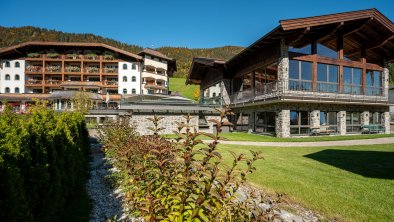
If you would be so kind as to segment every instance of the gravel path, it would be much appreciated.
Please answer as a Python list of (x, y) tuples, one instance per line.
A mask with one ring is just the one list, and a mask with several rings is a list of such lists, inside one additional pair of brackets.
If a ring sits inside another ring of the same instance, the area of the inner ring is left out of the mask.
[(101, 150), (102, 145), (96, 142), (91, 142), (92, 151), (91, 153), (92, 159), (90, 163), (90, 177), (87, 184), (87, 190), (89, 195), (92, 200), (93, 207), (90, 218), (90, 222), (99, 222), (106, 221), (106, 219), (117, 217), (120, 218), (122, 214), (122, 208), (120, 198), (117, 198), (117, 193), (115, 189), (111, 186), (110, 182), (105, 177), (110, 174), (110, 170), (111, 166), (105, 164), (104, 158), (104, 154)]
[[(283, 147), (309, 147), (332, 146), (344, 146), (365, 145), (388, 144), (394, 144), (394, 137), (388, 137), (386, 138), (367, 139), (355, 140), (332, 141), (309, 142), (262, 142), (240, 141), (219, 141), (220, 144), (234, 145), (257, 146)], [(204, 140), (204, 143), (208, 143), (212, 141), (207, 140)]]

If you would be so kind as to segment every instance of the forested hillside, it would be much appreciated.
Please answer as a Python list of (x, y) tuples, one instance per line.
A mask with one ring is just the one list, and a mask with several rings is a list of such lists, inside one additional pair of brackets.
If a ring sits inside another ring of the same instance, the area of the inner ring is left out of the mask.
[[(28, 26), (24, 27), (10, 28), (0, 26), (0, 48), (17, 44), (28, 41), (54, 41), (77, 42), (100, 42), (135, 53), (137, 53), (142, 50), (142, 46), (127, 44), (108, 38), (91, 34), (85, 34), (67, 33), (59, 31)], [(155, 49), (168, 56), (176, 59), (178, 70), (175, 74), (176, 77), (185, 77), (187, 74), (193, 57), (208, 57), (222, 59), (228, 59), (230, 58), (242, 50), (242, 47), (232, 46), (219, 47), (215, 48), (193, 49), (182, 47), (173, 47), (169, 46)]]

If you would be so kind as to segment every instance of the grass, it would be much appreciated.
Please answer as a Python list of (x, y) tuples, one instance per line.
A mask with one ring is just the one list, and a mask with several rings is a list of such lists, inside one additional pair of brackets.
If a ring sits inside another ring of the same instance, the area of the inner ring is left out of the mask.
[(182, 78), (170, 78), (169, 83), (170, 91), (175, 92), (175, 91), (180, 93), (183, 96), (192, 100), (194, 100), (194, 93), (197, 89), (199, 92), (199, 86), (195, 85), (185, 85), (185, 83), (186, 79)]
[(249, 178), (252, 183), (264, 188), (269, 192), (283, 193), (288, 198), (306, 207), (321, 213), (330, 219), (338, 219), (342, 221), (394, 221), (394, 144), (357, 146), (347, 147), (309, 147), (299, 148), (245, 147), (233, 145), (220, 145), (219, 148), (226, 162), (230, 163), (232, 156), (226, 151), (230, 150), (239, 153), (248, 150), (262, 151), (265, 160), (259, 160), (256, 164), (257, 171)]
[[(244, 141), (267, 142), (305, 142), (328, 141), (336, 141), (351, 140), (368, 139), (381, 138), (390, 137), (394, 137), (394, 134), (366, 134), (358, 135), (336, 136), (318, 136), (298, 138), (280, 138), (269, 136), (254, 134), (250, 134), (242, 132), (234, 132), (230, 133), (223, 133), (220, 135), (228, 140), (233, 141)], [(172, 134), (168, 134), (163, 137), (170, 138), (176, 138), (176, 135)], [(202, 136), (199, 138), (208, 140), (210, 138), (206, 136)]]

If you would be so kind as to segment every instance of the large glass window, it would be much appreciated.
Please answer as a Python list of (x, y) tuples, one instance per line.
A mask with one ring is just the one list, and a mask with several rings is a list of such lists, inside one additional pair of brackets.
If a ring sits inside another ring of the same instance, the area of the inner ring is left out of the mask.
[(338, 66), (334, 65), (322, 64), (319, 63), (317, 69), (317, 91), (322, 92), (338, 93), (338, 73), (339, 69)]
[(275, 112), (260, 112), (256, 114), (256, 132), (263, 133), (271, 133), (271, 134), (275, 132), (275, 116), (276, 116)]
[(311, 91), (312, 87), (311, 81), (312, 79), (312, 64), (311, 62), (307, 62), (294, 60), (290, 60), (289, 69), (289, 88), (290, 90)]
[(297, 53), (306, 54), (308, 55), (311, 54), (311, 44), (309, 44), (301, 48), (297, 48), (290, 46), (289, 48), (289, 52), (293, 52)]
[(369, 124), (382, 124), (382, 113), (376, 112), (371, 113), (370, 111), (369, 116)]
[(332, 58), (338, 59), (338, 55), (337, 51), (327, 47), (326, 46), (319, 43), (317, 45), (317, 54), (321, 56)]
[(309, 134), (310, 130), (309, 112), (307, 111), (290, 111), (290, 134), (297, 135), (305, 134)]
[(326, 130), (332, 130), (336, 132), (337, 132), (337, 112), (331, 112), (321, 111), (320, 114), (320, 125), (323, 126), (328, 126), (328, 129)]
[(382, 95), (382, 73), (379, 71), (367, 70), (366, 75), (366, 95), (371, 95), (375, 96)]
[(362, 81), (362, 70), (358, 68), (344, 67), (343, 70), (343, 93), (348, 94), (361, 94), (362, 92), (362, 85), (361, 87)]
[(361, 128), (361, 123), (360, 112), (346, 112), (346, 129), (347, 133), (355, 133), (360, 132)]

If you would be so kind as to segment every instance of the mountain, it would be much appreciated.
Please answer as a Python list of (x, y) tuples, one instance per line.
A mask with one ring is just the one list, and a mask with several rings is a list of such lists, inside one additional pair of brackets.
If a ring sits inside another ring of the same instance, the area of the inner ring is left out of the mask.
[[(137, 53), (142, 50), (141, 46), (123, 43), (112, 39), (92, 34), (85, 34), (69, 33), (30, 26), (18, 27), (4, 27), (0, 26), (0, 48), (10, 46), (28, 41), (52, 41), (75, 42), (98, 42), (110, 45), (133, 53)], [(185, 47), (173, 47), (169, 46), (167, 47), (161, 47), (155, 49), (168, 56), (177, 60), (178, 71), (173, 75), (176, 77), (186, 77), (193, 57), (208, 57), (220, 59), (229, 59), (243, 49), (242, 47), (234, 46), (228, 46), (213, 48), (190, 49)]]

